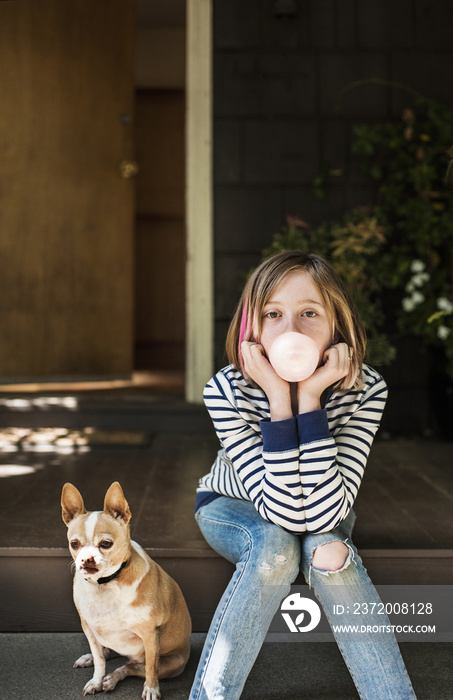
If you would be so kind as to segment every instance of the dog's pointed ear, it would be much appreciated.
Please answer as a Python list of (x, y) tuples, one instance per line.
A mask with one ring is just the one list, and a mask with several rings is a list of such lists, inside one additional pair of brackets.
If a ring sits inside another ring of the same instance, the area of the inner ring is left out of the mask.
[(67, 526), (76, 516), (86, 513), (81, 493), (70, 483), (66, 483), (63, 487), (61, 497), (62, 517)]
[(121, 518), (127, 525), (131, 518), (131, 513), (122, 489), (118, 482), (114, 482), (109, 488), (105, 496), (104, 505), (104, 512), (115, 518)]

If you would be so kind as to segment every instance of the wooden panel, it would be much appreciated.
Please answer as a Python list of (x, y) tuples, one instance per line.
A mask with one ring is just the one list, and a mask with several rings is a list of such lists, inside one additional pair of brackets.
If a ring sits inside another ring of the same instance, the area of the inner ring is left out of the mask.
[(183, 90), (138, 90), (136, 97), (136, 145), (140, 168), (137, 180), (137, 213), (142, 216), (146, 215), (174, 217), (184, 217), (185, 203), (185, 99)]
[(142, 219), (138, 221), (136, 244), (137, 258), (136, 273), (136, 339), (140, 342), (183, 342), (185, 335), (185, 306), (184, 302), (185, 258), (185, 233), (183, 220), (168, 218), (162, 219)]
[(0, 376), (34, 376), (126, 373), (132, 369), (132, 319), (133, 181), (119, 177), (119, 162), (132, 156), (133, 62), (134, 0), (74, 0), (65, 3), (58, 0), (0, 2), (0, 186), (0, 317), (3, 323), (0, 338)]
[(187, 4), (187, 145), (186, 151), (187, 163), (187, 266), (186, 270), (187, 312), (186, 391), (187, 401), (202, 404), (203, 387), (214, 372), (214, 339), (213, 218), (213, 139), (212, 128), (213, 98), (213, 63), (212, 59), (213, 31), (213, 0), (190, 0)]
[(186, 249), (185, 240), (185, 156), (184, 151), (185, 99), (183, 90), (139, 90), (136, 97), (137, 126), (136, 131), (136, 149), (140, 168), (137, 178), (137, 199), (135, 315), (136, 369), (184, 369), (184, 350), (186, 321), (185, 282)]

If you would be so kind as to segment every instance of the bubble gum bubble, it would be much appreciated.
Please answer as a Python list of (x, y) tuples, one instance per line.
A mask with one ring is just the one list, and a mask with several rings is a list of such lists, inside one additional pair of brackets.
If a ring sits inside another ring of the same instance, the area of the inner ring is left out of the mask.
[(278, 336), (272, 344), (269, 353), (269, 360), (272, 365), (279, 376), (289, 382), (297, 382), (302, 381), (312, 375), (319, 363), (319, 349), (315, 342), (309, 337), (297, 332), (287, 332)]

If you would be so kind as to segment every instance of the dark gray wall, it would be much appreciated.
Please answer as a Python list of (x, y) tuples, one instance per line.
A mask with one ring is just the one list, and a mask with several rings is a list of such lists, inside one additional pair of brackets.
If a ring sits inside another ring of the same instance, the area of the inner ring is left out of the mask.
[[(214, 113), (216, 334), (217, 366), (225, 364), (223, 349), (225, 332), (242, 284), (244, 272), (259, 261), (261, 251), (281, 228), (287, 214), (298, 215), (312, 224), (341, 215), (350, 206), (371, 202), (372, 192), (353, 166), (348, 168), (351, 125), (357, 122), (399, 116), (403, 107), (411, 101), (406, 94), (390, 87), (370, 85), (348, 92), (338, 104), (339, 92), (350, 83), (367, 78), (377, 78), (406, 84), (428, 96), (452, 103), (453, 53), (453, 1), (446, 0), (294, 0), (299, 12), (293, 20), (273, 17), (274, 0), (214, 0)], [(319, 202), (312, 196), (311, 181), (325, 159), (344, 172), (325, 202)]]
[[(274, 17), (275, 0), (214, 0), (214, 166), (216, 366), (225, 365), (224, 336), (247, 271), (256, 264), (272, 237), (284, 225), (286, 214), (297, 215), (312, 224), (337, 217), (352, 206), (373, 202), (373, 191), (350, 159), (351, 128), (354, 123), (399, 117), (411, 100), (407, 93), (389, 86), (366, 85), (348, 92), (339, 100), (341, 90), (353, 82), (372, 78), (401, 83), (453, 106), (453, 1), (449, 0), (296, 0), (297, 17), (283, 19)], [(400, 351), (398, 363), (382, 370), (392, 390), (383, 425), (390, 433), (428, 433), (436, 422), (430, 392), (430, 367), (423, 355), (407, 362), (407, 349)], [(324, 202), (314, 199), (311, 182), (324, 160), (343, 171)]]

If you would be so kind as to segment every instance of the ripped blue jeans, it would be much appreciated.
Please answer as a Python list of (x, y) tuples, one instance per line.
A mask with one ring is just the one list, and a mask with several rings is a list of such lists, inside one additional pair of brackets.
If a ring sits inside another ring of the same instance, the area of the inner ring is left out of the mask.
[[(218, 553), (236, 565), (235, 571), (219, 603), (208, 632), (191, 692), (190, 700), (237, 700), (241, 695), (245, 683), (262, 645), (268, 628), (283, 598), (289, 593), (291, 585), (301, 569), (321, 604), (329, 620), (332, 604), (336, 601), (335, 586), (342, 585), (342, 604), (348, 604), (344, 591), (350, 596), (349, 602), (379, 602), (379, 597), (350, 538), (355, 519), (353, 511), (334, 531), (320, 534), (294, 535), (263, 519), (257, 512), (251, 502), (225, 497), (220, 497), (199, 509), (195, 516), (206, 540)], [(394, 636), (390, 634), (377, 643), (371, 638), (367, 641), (336, 640), (359, 694), (363, 700), (413, 700), (415, 696)], [(316, 548), (336, 540), (346, 544), (348, 551), (344, 564), (332, 571), (317, 569), (311, 565)], [(368, 623), (389, 624), (380, 614), (378, 620), (369, 619)], [(300, 688), (301, 696), (309, 693), (310, 688)], [(304, 644), (300, 644), (302, 664)]]

